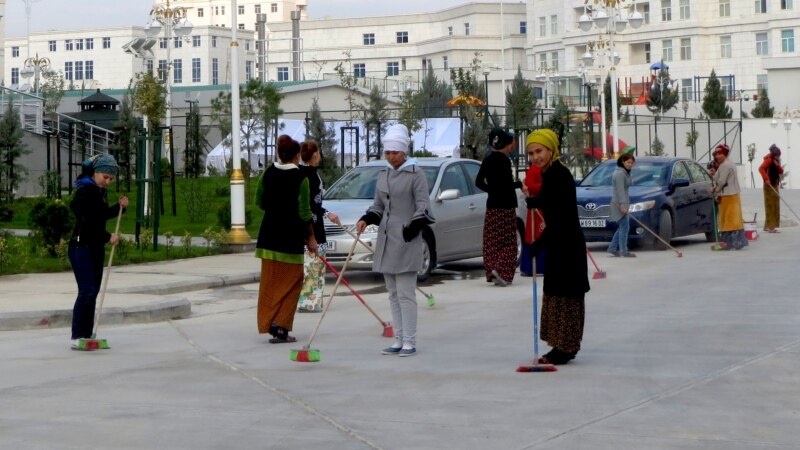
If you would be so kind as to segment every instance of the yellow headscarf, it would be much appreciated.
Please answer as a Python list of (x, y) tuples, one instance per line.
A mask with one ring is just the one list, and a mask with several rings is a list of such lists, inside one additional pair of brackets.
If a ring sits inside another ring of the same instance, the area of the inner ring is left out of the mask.
[(528, 135), (526, 141), (526, 147), (533, 143), (537, 143), (543, 145), (551, 151), (552, 155), (551, 161), (555, 161), (559, 158), (560, 148), (558, 137), (554, 131), (550, 129), (544, 128), (545, 129), (540, 129), (533, 132)]

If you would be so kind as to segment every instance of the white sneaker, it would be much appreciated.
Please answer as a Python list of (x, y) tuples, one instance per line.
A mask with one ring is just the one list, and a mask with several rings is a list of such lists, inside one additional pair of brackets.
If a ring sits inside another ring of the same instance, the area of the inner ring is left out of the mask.
[(77, 339), (71, 339), (70, 342), (70, 348), (74, 350), (76, 350), (80, 349), (79, 342), (81, 340)]
[(496, 286), (502, 286), (504, 287), (508, 285), (507, 281), (501, 278), (496, 270), (492, 270), (491, 272), (493, 277), (493, 281)]

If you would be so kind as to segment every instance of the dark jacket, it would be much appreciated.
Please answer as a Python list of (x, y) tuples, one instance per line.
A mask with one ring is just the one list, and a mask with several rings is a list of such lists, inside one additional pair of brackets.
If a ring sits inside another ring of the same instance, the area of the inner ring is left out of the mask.
[(326, 243), (326, 235), (324, 225), (324, 215), (326, 212), (322, 205), (322, 181), (317, 168), (312, 166), (302, 165), (298, 167), (309, 182), (309, 198), (312, 217), (312, 225), (315, 238), (318, 244)]
[(70, 245), (87, 246), (102, 246), (109, 242), (111, 235), (106, 229), (106, 222), (119, 214), (120, 205), (117, 203), (111, 206), (107, 205), (107, 191), (94, 184), (85, 183), (75, 191), (70, 207), (76, 219), (75, 224), (71, 237)]
[[(256, 256), (261, 258), (279, 260), (286, 262), (293, 262), (302, 261), (308, 229), (308, 225), (311, 221), (308, 192), (308, 179), (297, 167), (290, 164), (277, 166), (273, 163), (263, 173), (257, 195), (257, 203), (264, 213), (257, 240)], [(278, 254), (287, 255), (301, 255), (290, 261)]]
[(545, 251), (543, 293), (558, 296), (579, 296), (589, 291), (586, 245), (582, 229), (580, 228), (577, 209), (575, 181), (568, 169), (557, 160), (542, 174), (542, 185), (539, 197), (529, 204), (541, 209), (544, 217), (545, 228), (539, 239), (534, 242), (532, 249), (534, 255), (543, 250)]
[(517, 207), (517, 198), (515, 190), (523, 185), (520, 181), (514, 181), (513, 177), (511, 161), (509, 157), (500, 151), (493, 151), (483, 160), (476, 179), (476, 186), (482, 190), (488, 193), (486, 207), (496, 209), (512, 209)]

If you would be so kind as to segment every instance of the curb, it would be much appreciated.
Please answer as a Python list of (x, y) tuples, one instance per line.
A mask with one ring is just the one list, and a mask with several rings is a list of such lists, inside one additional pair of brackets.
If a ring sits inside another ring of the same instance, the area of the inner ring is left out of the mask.
[(223, 276), (219, 277), (209, 277), (208, 279), (200, 280), (179, 281), (168, 283), (163, 283), (157, 286), (139, 286), (126, 288), (110, 289), (109, 292), (121, 294), (136, 294), (167, 295), (186, 292), (252, 283), (260, 281), (260, 272), (252, 272), (252, 273)]
[[(188, 318), (191, 314), (191, 302), (184, 298), (164, 301), (151, 304), (132, 307), (114, 307), (104, 308), (100, 323), (106, 325), (113, 324), (124, 324), (147, 323)], [(0, 331), (71, 327), (72, 309), (48, 310), (47, 311), (0, 313)]]

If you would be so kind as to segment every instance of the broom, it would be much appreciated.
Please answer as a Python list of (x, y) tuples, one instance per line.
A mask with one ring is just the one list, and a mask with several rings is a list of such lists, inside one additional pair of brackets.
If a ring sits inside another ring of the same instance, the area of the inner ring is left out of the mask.
[(715, 199), (712, 200), (713, 223), (715, 239), (716, 242), (711, 246), (711, 250), (714, 251), (727, 250), (727, 243), (719, 241), (718, 225), (717, 220), (717, 203)]
[[(533, 309), (533, 340), (534, 356), (532, 364), (526, 365), (521, 365), (515, 370), (518, 372), (554, 372), (558, 369), (552, 364), (539, 362), (539, 338), (538, 303), (536, 260), (535, 255), (532, 255), (532, 287), (533, 293), (532, 297)], [(535, 241), (535, 237), (533, 237), (532, 241)]]
[(320, 327), (321, 323), (331, 304), (335, 294), (340, 284), (343, 279), (343, 275), (351, 258), (357, 244), (358, 240), (356, 239), (351, 247), (344, 264), (342, 270), (339, 274), (336, 282), (330, 294), (328, 302), (325, 305), (318, 321), (306, 345), (301, 349), (292, 349), (290, 355), (290, 360), (301, 362), (319, 362), (321, 358), (319, 349), (312, 349), (311, 345)]
[[(428, 305), (431, 308), (435, 306), (435, 300), (434, 296), (423, 291), (420, 287), (416, 286), (416, 290), (426, 297)], [(342, 227), (346, 233), (352, 237), (358, 242), (360, 243), (372, 253), (374, 254), (375, 250), (365, 243), (357, 236), (350, 231), (346, 228)]]
[[(113, 245), (110, 251), (108, 263), (102, 282), (99, 306), (97, 310), (92, 334), (92, 338), (82, 338), (78, 339), (77, 349), (87, 351), (103, 349), (109, 349), (110, 347), (106, 339), (98, 339), (96, 338), (101, 316), (110, 273), (114, 256), (116, 245)], [(123, 208), (120, 206), (115, 228), (114, 234), (119, 234), (120, 225)]]
[[(383, 337), (393, 337), (393, 328), (390, 323), (382, 320), (374, 310), (370, 307), (359, 293), (354, 289), (350, 285), (345, 278), (341, 277), (341, 281), (380, 323), (383, 328)], [(331, 272), (338, 277), (340, 274), (324, 257), (320, 256), (320, 258)]]
[(586, 251), (589, 258), (594, 266), (596, 270), (596, 271), (593, 275), (593, 279), (605, 279), (606, 277), (606, 272), (600, 269), (588, 248), (587, 247)]
[(770, 187), (784, 204), (792, 213), (798, 220), (800, 220), (800, 216), (795, 212), (784, 198), (783, 198), (775, 187), (768, 183), (767, 183)]
[(632, 214), (626, 214), (641, 226), (652, 235), (664, 244), (669, 248), (676, 252), (678, 258), (683, 256), (683, 254), (672, 246), (651, 229), (648, 227)]

